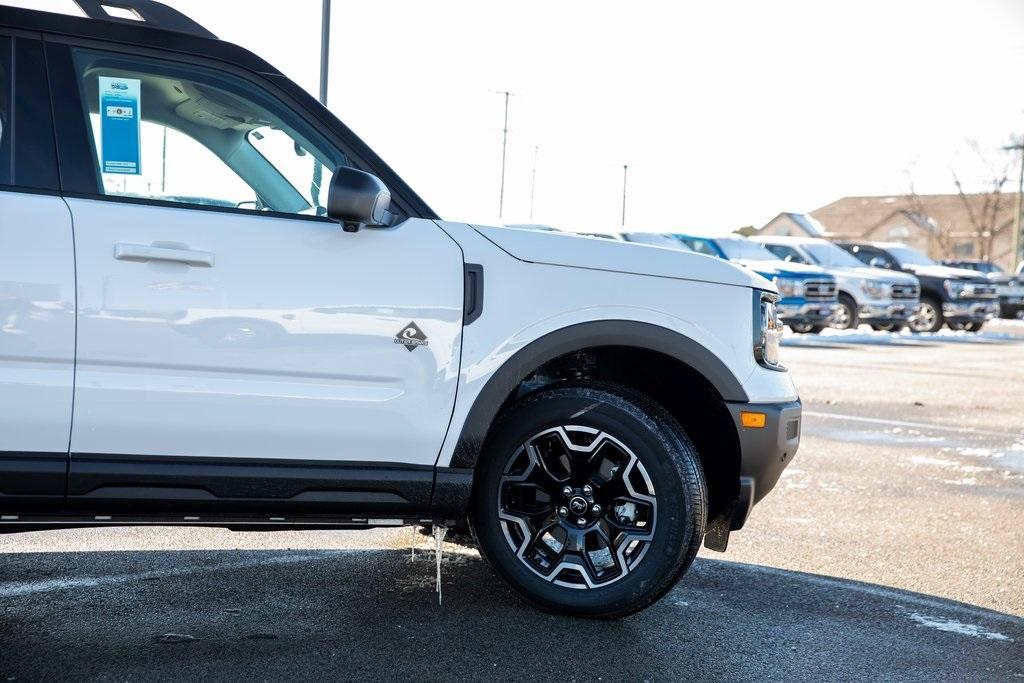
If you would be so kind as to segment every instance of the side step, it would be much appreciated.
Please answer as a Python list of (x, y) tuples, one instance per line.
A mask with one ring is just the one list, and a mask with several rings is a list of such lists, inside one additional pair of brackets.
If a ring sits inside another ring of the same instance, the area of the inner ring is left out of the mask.
[(31, 514), (0, 514), (0, 534), (59, 529), (122, 526), (180, 526), (221, 527), (236, 531), (263, 531), (329, 529), (363, 529), (417, 525), (440, 525), (451, 527), (456, 525), (456, 519), (424, 517), (311, 516), (204, 514), (176, 515), (143, 515), (121, 514), (99, 515), (69, 514)]

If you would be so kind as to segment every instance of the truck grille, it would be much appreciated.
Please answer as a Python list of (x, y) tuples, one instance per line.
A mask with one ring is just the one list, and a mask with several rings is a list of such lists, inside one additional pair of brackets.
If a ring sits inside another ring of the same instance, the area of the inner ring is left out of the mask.
[(918, 285), (905, 283), (892, 283), (892, 299), (918, 299), (920, 294)]
[(974, 294), (978, 297), (994, 298), (997, 294), (996, 286), (989, 284), (976, 284), (974, 287)]
[(807, 281), (805, 284), (805, 296), (808, 300), (831, 301), (836, 299), (837, 288), (835, 282), (825, 281)]

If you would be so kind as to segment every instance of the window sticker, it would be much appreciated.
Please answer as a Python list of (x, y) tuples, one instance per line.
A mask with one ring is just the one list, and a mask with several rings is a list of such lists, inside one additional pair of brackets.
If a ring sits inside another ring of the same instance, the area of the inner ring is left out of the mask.
[(99, 110), (101, 121), (101, 141), (102, 173), (109, 173), (137, 175), (141, 173), (140, 146), (140, 79), (104, 77), (99, 77)]

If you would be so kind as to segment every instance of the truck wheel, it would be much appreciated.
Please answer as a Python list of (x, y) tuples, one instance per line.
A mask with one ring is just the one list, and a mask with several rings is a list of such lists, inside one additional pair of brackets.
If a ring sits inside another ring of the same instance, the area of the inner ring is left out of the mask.
[(873, 323), (869, 325), (874, 331), (895, 332), (897, 333), (903, 330), (907, 326), (903, 323)]
[(941, 329), (945, 321), (942, 311), (941, 303), (936, 299), (929, 297), (922, 297), (917, 312), (910, 318), (909, 325), (912, 332), (919, 333), (927, 332), (932, 333)]
[(838, 301), (839, 307), (833, 319), (832, 327), (843, 330), (852, 329), (856, 330), (860, 323), (857, 303), (853, 298), (845, 294), (841, 294)]
[(613, 384), (590, 382), (566, 382), (529, 394), (506, 411), (493, 428), (482, 453), (475, 478), (471, 520), (484, 557), (518, 595), (534, 606), (559, 613), (598, 618), (618, 618), (646, 608), (672, 588), (694, 559), (704, 534), (707, 512), (707, 486), (695, 448), (677, 420), (660, 405), (636, 391)]
[(971, 322), (964, 324), (963, 329), (969, 332), (979, 332), (984, 326), (984, 322)]

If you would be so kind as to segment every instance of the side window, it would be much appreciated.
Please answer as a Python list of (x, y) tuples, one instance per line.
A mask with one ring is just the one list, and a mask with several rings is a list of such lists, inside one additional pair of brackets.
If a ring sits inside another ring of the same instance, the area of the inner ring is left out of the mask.
[(13, 79), (11, 71), (13, 63), (13, 41), (8, 37), (0, 35), (0, 185), (12, 185), (14, 174), (13, 167), (14, 159), (11, 130), (13, 94)]
[(35, 38), (0, 36), (0, 186), (12, 188), (16, 191), (27, 190), (55, 191), (59, 188), (55, 141), (41, 40)]
[(688, 238), (683, 241), (694, 251), (703, 254), (720, 258), (720, 254), (710, 241), (702, 238)]
[(795, 249), (788, 246), (776, 244), (765, 244), (764, 247), (777, 256), (781, 260), (789, 262), (806, 264), (807, 260)]
[(198, 206), (213, 206), (309, 215), (325, 215), (327, 189), (333, 170), (346, 162), (343, 155), (284, 105), (245, 79), (196, 65), (75, 49), (75, 62), (85, 113), (89, 117), (98, 185), (102, 194), (166, 201)]

